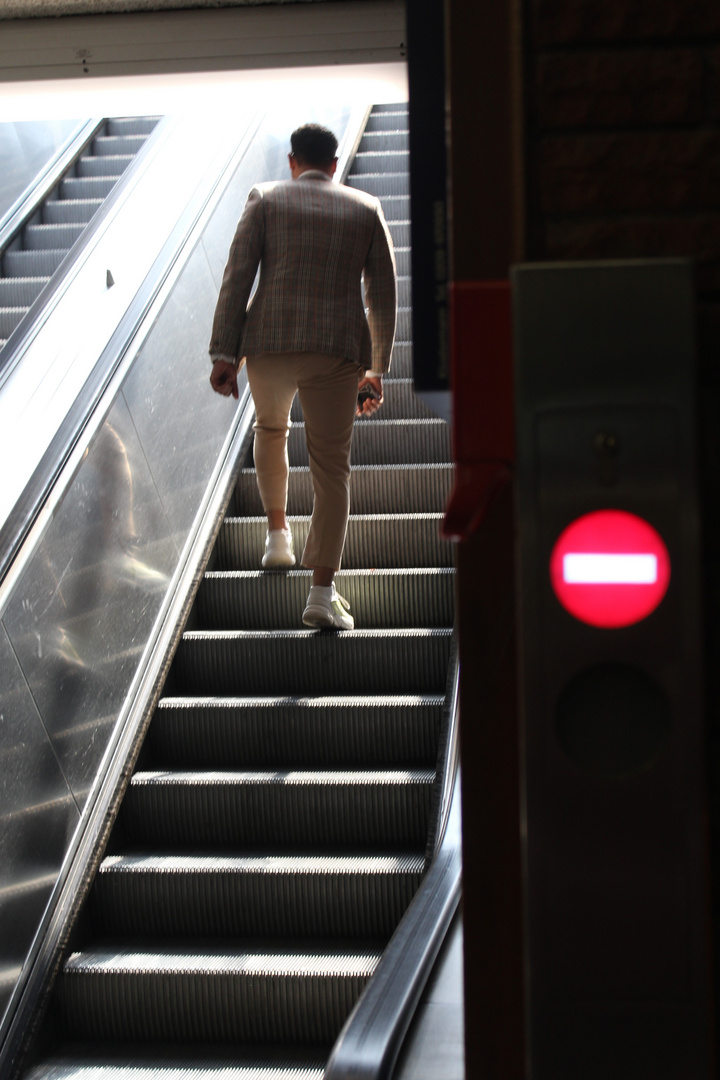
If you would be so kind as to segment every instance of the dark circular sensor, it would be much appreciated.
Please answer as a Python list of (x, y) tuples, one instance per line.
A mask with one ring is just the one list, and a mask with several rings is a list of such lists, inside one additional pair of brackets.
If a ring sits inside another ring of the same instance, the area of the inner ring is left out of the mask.
[(555, 722), (557, 737), (568, 757), (582, 770), (600, 779), (616, 780), (635, 775), (652, 767), (668, 742), (672, 727), (672, 717), (670, 705), (663, 689), (641, 669), (624, 664), (603, 664), (578, 673), (564, 689), (557, 704)]

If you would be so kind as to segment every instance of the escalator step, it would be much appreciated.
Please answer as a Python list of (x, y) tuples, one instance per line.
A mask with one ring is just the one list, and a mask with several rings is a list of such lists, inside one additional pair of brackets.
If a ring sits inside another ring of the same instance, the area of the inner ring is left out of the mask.
[(366, 131), (361, 141), (359, 148), (360, 152), (396, 152), (409, 150), (409, 131), (399, 126), (395, 130), (372, 131)]
[[(342, 570), (336, 576), (337, 591), (349, 602), (357, 629), (385, 627), (446, 627), (452, 625), (454, 602), (454, 571), (450, 568)], [(237, 571), (211, 571), (204, 576), (197, 598), (197, 610), (201, 625), (206, 628), (233, 630), (279, 630), (302, 625), (302, 614), (311, 584), (311, 570), (296, 570), (285, 573), (270, 573), (259, 570)]]
[(317, 937), (389, 939), (420, 883), (425, 863), (421, 855), (352, 856), (219, 856), (117, 855), (103, 860), (94, 889), (94, 923), (104, 936), (225, 937)]
[(23, 241), (27, 250), (56, 250), (60, 248), (69, 249), (76, 241), (85, 229), (84, 223), (59, 225), (49, 224), (29, 225), (24, 229)]
[(402, 109), (397, 109), (387, 112), (373, 112), (369, 118), (366, 127), (366, 133), (378, 131), (394, 131), (407, 129), (409, 118), (409, 114), (407, 108)]
[[(351, 451), (351, 465), (411, 464), (448, 462), (452, 460), (449, 430), (447, 424), (441, 419), (397, 420), (388, 420), (375, 418), (355, 425)], [(305, 436), (305, 423), (293, 424), (289, 434), (288, 453), (291, 466), (301, 466), (309, 464)]]
[(117, 182), (117, 177), (67, 177), (62, 180), (60, 186), (60, 198), (72, 200), (97, 199), (104, 199), (110, 193)]
[(398, 300), (399, 307), (412, 307), (411, 280), (409, 276), (405, 276), (397, 278)]
[(144, 145), (147, 140), (147, 134), (124, 134), (122, 135), (99, 135), (94, 138), (92, 144), (93, 156), (123, 156), (134, 157)]
[(284, 853), (290, 850), (325, 852), (368, 850), (423, 852), (426, 841), (432, 792), (435, 774), (433, 770), (292, 771), (270, 770), (263, 772), (223, 771), (211, 770), (137, 772), (133, 775), (120, 811), (126, 840), (145, 849), (192, 852), (202, 848), (217, 852), (231, 846), (236, 850)]
[(413, 374), (412, 363), (412, 344), (410, 340), (406, 341), (400, 341), (396, 339), (393, 349), (392, 356), (392, 362), (390, 375), (394, 378), (412, 378)]
[(0, 307), (29, 307), (40, 293), (49, 279), (48, 277), (36, 277), (32, 278), (8, 278), (0, 279)]
[[(453, 564), (454, 550), (452, 545), (440, 537), (440, 528), (443, 518), (441, 513), (418, 514), (350, 515), (343, 556), (344, 564), (349, 568), (359, 569), (405, 567), (447, 567)], [(264, 549), (267, 525), (266, 517), (251, 518), (226, 518), (221, 529), (216, 549), (219, 570), (258, 570)], [(309, 531), (310, 517), (289, 517), (298, 563)]]
[[(350, 486), (350, 504), (356, 514), (387, 513), (399, 512), (408, 513), (436, 512), (443, 508), (451, 490), (454, 466), (450, 464), (425, 464), (420, 465), (358, 466), (351, 469)], [(289, 477), (288, 510), (290, 515), (311, 514), (313, 497), (309, 468), (292, 468)], [(241, 469), (236, 489), (239, 512), (251, 516), (262, 516), (263, 510), (257, 488), (255, 469)]]
[(32, 1067), (25, 1076), (25, 1080), (139, 1080), (322, 1080), (330, 1048), (322, 1050), (300, 1047), (289, 1049), (270, 1047), (254, 1049), (243, 1046), (208, 1047), (184, 1046), (175, 1042), (171, 1048), (149, 1044), (123, 1042), (117, 1045), (105, 1043), (101, 1048), (86, 1043), (66, 1045), (43, 1062)]
[(141, 116), (139, 117), (108, 118), (106, 130), (108, 136), (140, 135), (149, 136), (158, 124), (161, 118), (160, 116)]
[(409, 171), (409, 150), (395, 151), (385, 150), (371, 151), (362, 146), (354, 158), (350, 175), (360, 177), (365, 174), (377, 174), (381, 173), (390, 174), (404, 173)]
[(29, 309), (28, 307), (0, 307), (0, 338), (7, 339), (15, 329)]
[(397, 312), (396, 335), (396, 339), (401, 342), (412, 340), (412, 314), (411, 309), (399, 307)]
[(6, 276), (19, 277), (30, 277), (51, 276), (60, 265), (68, 252), (63, 249), (30, 251), (14, 250), (6, 251), (3, 256), (3, 269)]
[(176, 655), (178, 680), (184, 692), (195, 694), (306, 695), (321, 692), (332, 695), (427, 693), (444, 693), (449, 656), (451, 630), (425, 628), (412, 630), (360, 630), (347, 632), (293, 631), (189, 631), (183, 635)]
[(409, 276), (411, 273), (411, 266), (410, 247), (406, 248), (395, 248), (396, 267), (398, 276)]
[(106, 177), (119, 178), (124, 172), (133, 160), (134, 154), (125, 155), (87, 156), (80, 157), (75, 165), (75, 174), (77, 178)]
[(159, 702), (149, 730), (148, 743), (154, 760), (166, 766), (212, 767), (222, 761), (225, 767), (264, 768), (351, 768), (363, 763), (367, 768), (402, 766), (433, 768), (435, 764), (444, 697), (438, 696), (363, 697), (221, 698), (166, 697)]
[(88, 223), (102, 204), (102, 199), (86, 199), (82, 200), (54, 200), (48, 201), (43, 205), (42, 212), (45, 224)]
[(411, 233), (409, 221), (392, 221), (388, 223), (389, 229), (394, 246), (403, 247), (411, 247)]
[(70, 1038), (142, 1041), (231, 1043), (239, 1041), (325, 1045), (333, 1041), (378, 962), (378, 950), (337, 951), (322, 945), (312, 952), (290, 951), (271, 946), (261, 952), (254, 941), (244, 950), (239, 942), (232, 949), (180, 944), (157, 951), (100, 945), (83, 953), (74, 953), (66, 963), (58, 983), (61, 1012)]
[(384, 215), (387, 221), (410, 221), (410, 199), (409, 195), (401, 195), (389, 196), (390, 195), (381, 197), (381, 203)]
[(345, 182), (350, 186), (364, 191), (378, 197), (385, 195), (406, 195), (410, 193), (408, 173), (400, 172), (396, 173), (376, 173), (350, 174)]

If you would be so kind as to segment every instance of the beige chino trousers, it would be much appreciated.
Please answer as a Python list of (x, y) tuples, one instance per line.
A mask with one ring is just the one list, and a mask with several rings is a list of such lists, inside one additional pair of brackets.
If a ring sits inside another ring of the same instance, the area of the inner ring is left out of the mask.
[(359, 381), (363, 371), (356, 363), (326, 353), (268, 353), (247, 357), (248, 379), (256, 410), (254, 456), (259, 492), (265, 511), (286, 509), (289, 472), (287, 446), (292, 402), (297, 392), (303, 412), (314, 500), (310, 530), (301, 560), (306, 567), (340, 568), (349, 512), (350, 453)]

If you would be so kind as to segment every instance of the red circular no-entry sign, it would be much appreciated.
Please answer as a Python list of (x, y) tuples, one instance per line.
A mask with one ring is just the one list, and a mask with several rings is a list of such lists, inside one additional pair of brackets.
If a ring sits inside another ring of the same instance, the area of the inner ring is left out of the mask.
[(649, 616), (662, 601), (670, 582), (670, 560), (666, 546), (657, 530), (641, 517), (621, 510), (600, 510), (585, 515), (572, 522), (561, 534), (554, 546), (550, 561), (550, 576), (553, 589), (561, 605), (577, 619), (596, 627), (617, 628), (631, 625)]

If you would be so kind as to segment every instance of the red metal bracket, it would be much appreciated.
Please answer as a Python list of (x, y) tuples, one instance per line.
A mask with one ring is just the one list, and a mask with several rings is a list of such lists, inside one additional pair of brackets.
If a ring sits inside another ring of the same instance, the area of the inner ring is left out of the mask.
[(510, 282), (504, 281), (451, 282), (450, 290), (453, 415), (453, 444), (456, 467), (455, 485), (446, 509), (442, 532), (447, 539), (466, 540), (477, 530), (496, 494), (511, 480), (514, 455), (514, 420), (511, 300)]

